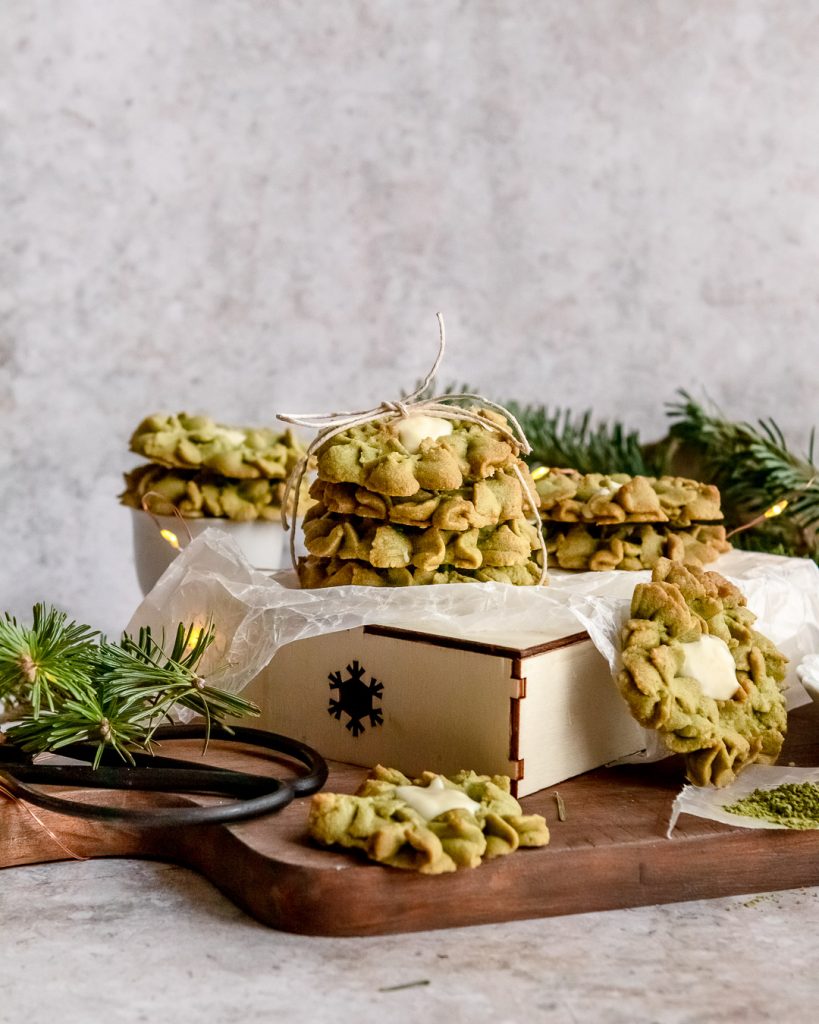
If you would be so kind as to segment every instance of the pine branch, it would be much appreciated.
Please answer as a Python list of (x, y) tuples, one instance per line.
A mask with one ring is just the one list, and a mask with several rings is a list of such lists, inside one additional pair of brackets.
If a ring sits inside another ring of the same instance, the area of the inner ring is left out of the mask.
[(30, 705), (36, 718), (43, 703), (53, 710), (56, 701), (67, 698), (82, 700), (92, 691), (91, 672), (94, 661), (98, 633), (87, 626), (67, 621), (67, 614), (37, 603), (33, 609), (33, 621), (30, 627), (19, 624), (15, 618), (7, 614), (0, 622), (0, 699), (18, 705)]
[(593, 425), (591, 409), (579, 414), (573, 414), (570, 410), (557, 408), (553, 412), (546, 407), (508, 402), (507, 407), (519, 421), (532, 447), (532, 452), (527, 460), (532, 467), (539, 465), (574, 468), (583, 473), (626, 473), (632, 475), (660, 476), (665, 472), (667, 453), (664, 445), (646, 446), (642, 444), (636, 431), (627, 431), (622, 424), (601, 422)]
[(819, 561), (819, 471), (813, 461), (815, 434), (811, 434), (808, 451), (804, 456), (798, 456), (789, 449), (781, 430), (773, 419), (760, 420), (757, 425), (726, 420), (718, 410), (707, 411), (685, 391), (679, 391), (679, 401), (669, 404), (668, 412), (673, 421), (670, 436), (683, 443), (686, 455), (699, 461), (701, 478), (711, 480), (720, 487), (728, 527), (740, 526), (778, 504), (788, 503), (781, 515), (767, 519), (752, 529), (735, 535), (737, 546), (758, 550), (809, 556)]
[[(97, 744), (95, 767), (107, 748), (133, 764), (132, 751), (150, 751), (154, 731), (164, 722), (170, 721), (173, 709), (184, 707), (204, 716), (208, 728), (228, 716), (258, 715), (258, 708), (246, 699), (209, 686), (199, 671), (200, 662), (216, 636), (211, 626), (200, 630), (180, 623), (169, 655), (146, 628), (135, 638), (125, 634), (117, 644), (72, 623), (66, 625), (63, 613), (46, 612), (40, 604), (35, 608), (34, 625), (26, 630), (7, 616), (5, 633), (0, 628), (0, 667), (11, 681), (7, 691), (18, 703), (30, 703), (33, 709), (8, 731), (9, 738), (27, 752), (53, 751), (77, 742)], [(39, 689), (48, 696), (48, 709), (41, 709), (32, 699), (37, 680), (19, 669), (32, 650), (39, 656), (38, 669), (49, 682), (49, 690)]]

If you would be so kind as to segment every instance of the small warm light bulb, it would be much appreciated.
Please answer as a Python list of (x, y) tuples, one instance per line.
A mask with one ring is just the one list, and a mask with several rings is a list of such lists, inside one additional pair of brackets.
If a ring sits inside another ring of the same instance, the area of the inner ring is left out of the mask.
[(540, 466), (531, 472), (532, 479), (536, 481), (543, 478), (548, 475), (550, 471), (549, 467), (545, 466)]
[(775, 504), (766, 510), (763, 514), (765, 519), (775, 517), (783, 513), (789, 504), (788, 500), (783, 500)]
[(188, 648), (194, 648), (198, 642), (203, 632), (201, 628), (197, 627), (191, 628), (187, 643)]
[(162, 537), (170, 546), (176, 550), (179, 550), (180, 546), (177, 535), (168, 529), (163, 529), (159, 532)]

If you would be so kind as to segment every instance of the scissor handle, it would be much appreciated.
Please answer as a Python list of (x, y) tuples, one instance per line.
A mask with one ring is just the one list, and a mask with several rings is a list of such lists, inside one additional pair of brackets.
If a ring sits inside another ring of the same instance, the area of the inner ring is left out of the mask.
[(184, 767), (136, 767), (127, 765), (91, 767), (87, 765), (66, 765), (34, 764), (13, 766), (6, 768), (19, 782), (41, 785), (75, 786), (87, 788), (136, 790), (177, 793), (194, 793), (247, 798), (278, 790), (282, 784), (279, 779), (216, 768), (200, 769)]
[[(127, 766), (91, 768), (85, 765), (44, 765), (0, 763), (0, 777), (15, 796), (57, 813), (148, 827), (234, 823), (281, 809), (294, 799), (315, 792), (324, 785), (328, 772), (327, 764), (316, 750), (292, 738), (247, 727), (222, 728), (212, 727), (209, 733), (203, 725), (164, 726), (153, 734), (157, 741), (176, 739), (214, 739), (257, 746), (296, 761), (307, 769), (306, 774), (287, 781), (208, 766), (162, 758), (162, 766), (147, 767), (153, 762), (150, 756), (140, 757), (141, 764), (135, 768)], [(86, 803), (43, 792), (31, 784), (71, 784), (104, 788), (119, 788), (169, 792), (194, 792), (239, 795), (239, 799), (227, 804), (191, 807), (159, 807), (146, 810)], [(64, 747), (61, 752), (69, 757), (88, 753), (88, 745)]]

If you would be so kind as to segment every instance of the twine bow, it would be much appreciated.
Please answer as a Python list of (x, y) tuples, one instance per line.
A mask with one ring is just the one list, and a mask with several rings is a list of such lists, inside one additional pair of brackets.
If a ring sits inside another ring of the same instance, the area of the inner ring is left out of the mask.
[[(350, 428), (378, 420), (400, 419), (421, 412), (443, 419), (472, 422), (502, 435), (511, 445), (515, 455), (528, 455), (531, 451), (531, 447), (518, 420), (504, 407), (478, 394), (458, 393), (423, 398), (424, 393), (431, 387), (443, 358), (446, 343), (444, 321), (441, 313), (436, 313), (440, 332), (438, 351), (432, 366), (419, 386), (402, 400), (384, 401), (377, 407), (363, 410), (316, 414), (306, 413), (281, 413), (276, 417), (284, 422), (319, 430), (304, 455), (295, 466), (288, 479), (282, 507), (282, 524), (290, 533), (290, 552), (293, 568), (297, 565), (295, 550), (295, 529), (288, 519), (287, 511), (295, 491), (294, 514), (310, 459), (327, 441)], [(537, 525), (543, 558), (539, 583), (546, 582), (546, 550), (541, 521), (537, 508), (539, 499), (516, 463), (514, 469), (532, 508)], [(448, 403), (471, 400), (504, 416), (510, 426), (493, 423), (472, 409), (452, 408)]]

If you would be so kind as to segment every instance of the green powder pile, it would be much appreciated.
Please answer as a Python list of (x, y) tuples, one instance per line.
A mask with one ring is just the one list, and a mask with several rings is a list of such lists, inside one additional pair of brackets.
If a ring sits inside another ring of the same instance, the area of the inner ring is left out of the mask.
[(783, 784), (770, 790), (757, 789), (745, 798), (723, 808), (730, 813), (765, 820), (787, 828), (796, 829), (808, 829), (819, 828), (819, 785), (809, 782)]

